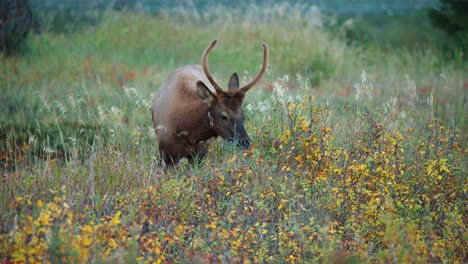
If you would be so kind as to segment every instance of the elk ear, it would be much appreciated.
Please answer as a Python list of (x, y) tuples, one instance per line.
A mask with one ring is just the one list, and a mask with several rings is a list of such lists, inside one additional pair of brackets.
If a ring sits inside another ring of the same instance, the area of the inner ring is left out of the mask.
[(228, 88), (229, 90), (234, 89), (238, 89), (239, 87), (239, 79), (237, 73), (233, 73), (231, 77), (230, 78), (228, 85)]
[(199, 97), (206, 103), (210, 105), (213, 105), (216, 101), (217, 100), (216, 95), (212, 93), (212, 92), (202, 81), (198, 81), (196, 85), (197, 87), (197, 92)]

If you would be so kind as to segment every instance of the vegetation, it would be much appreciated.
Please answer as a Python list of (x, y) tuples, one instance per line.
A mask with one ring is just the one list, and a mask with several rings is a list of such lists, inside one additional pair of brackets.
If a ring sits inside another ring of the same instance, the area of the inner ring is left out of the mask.
[(28, 0), (19, 0), (17, 1), (7, 0), (0, 2), (0, 51), (6, 55), (16, 53), (20, 53), (21, 49), (24, 45), (24, 41), (28, 33), (31, 29), (40, 34), (40, 26), (38, 22), (34, 17)]
[(466, 53), (468, 44), (468, 23), (465, 18), (468, 13), (468, 2), (464, 1), (448, 0), (442, 0), (439, 8), (432, 9), (429, 13), (432, 23), (446, 32), (448, 37), (458, 46)]
[[(348, 262), (416, 263), (438, 262), (463, 263), (467, 261), (467, 175), (468, 160), (467, 93), (467, 65), (455, 58), (448, 61), (434, 48), (428, 46), (423, 49), (400, 48), (393, 50), (349, 45), (323, 28), (317, 11), (282, 4), (269, 9), (229, 10), (218, 8), (199, 14), (182, 11), (154, 16), (139, 13), (111, 12), (95, 27), (84, 27), (73, 33), (45, 33), (28, 38), (29, 51), (25, 56), (4, 58), (0, 67), (0, 81), (2, 113), (0, 117), (0, 158), (2, 173), (0, 188), (0, 260), (5, 263), (16, 262), (203, 262)], [(192, 167), (185, 161), (172, 170), (165, 171), (157, 165), (157, 146), (149, 112), (151, 96), (172, 70), (183, 65), (200, 63), (201, 52), (214, 37), (221, 41), (210, 57), (210, 67), (222, 84), (237, 69), (244, 84), (259, 70), (262, 42), (268, 43), (271, 50), (270, 69), (262, 84), (252, 89), (245, 105), (247, 129), (254, 145), (244, 152), (220, 140), (213, 143), (208, 156), (199, 166)]]

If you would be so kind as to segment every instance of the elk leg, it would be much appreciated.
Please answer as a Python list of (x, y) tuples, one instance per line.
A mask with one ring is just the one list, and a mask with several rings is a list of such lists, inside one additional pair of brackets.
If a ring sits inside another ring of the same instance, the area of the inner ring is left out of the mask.
[(202, 161), (205, 157), (208, 151), (208, 147), (206, 146), (201, 146), (203, 147), (199, 147), (198, 151), (197, 151), (191, 154), (193, 155), (188, 156), (188, 161), (189, 159), (190, 164), (194, 165), (195, 161), (197, 161), (199, 165), (200, 165)]
[(158, 164), (160, 167), (164, 167), (171, 168), (176, 164), (178, 163), (180, 157), (169, 155), (160, 150), (159, 155), (160, 153), (159, 157)]

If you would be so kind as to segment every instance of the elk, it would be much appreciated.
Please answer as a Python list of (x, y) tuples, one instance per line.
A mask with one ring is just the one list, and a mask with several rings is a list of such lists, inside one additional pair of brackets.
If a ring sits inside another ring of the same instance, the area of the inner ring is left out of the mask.
[(242, 106), (246, 93), (261, 80), (267, 69), (269, 52), (267, 44), (263, 43), (263, 62), (261, 70), (255, 78), (243, 87), (239, 87), (239, 79), (237, 73), (233, 73), (229, 81), (227, 90), (223, 90), (209, 71), (207, 59), (209, 52), (217, 45), (217, 40), (213, 40), (202, 55), (202, 65), (189, 65), (178, 69), (171, 73), (166, 81), (159, 89), (154, 96), (151, 109), (153, 125), (158, 139), (160, 162), (164, 162), (166, 166), (172, 166), (183, 158), (187, 158), (192, 165), (195, 160), (201, 161), (207, 153), (209, 145), (209, 139), (220, 137), (227, 141), (236, 142), (238, 147), (245, 149), (249, 147), (251, 142), (244, 125), (244, 113)]

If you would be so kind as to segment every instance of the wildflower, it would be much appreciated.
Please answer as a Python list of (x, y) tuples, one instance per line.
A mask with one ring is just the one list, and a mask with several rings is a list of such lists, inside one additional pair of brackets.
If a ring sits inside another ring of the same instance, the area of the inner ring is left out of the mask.
[(121, 213), (119, 210), (112, 219), (111, 224), (110, 222), (111, 226), (118, 226), (116, 225), (120, 224), (120, 217)]

